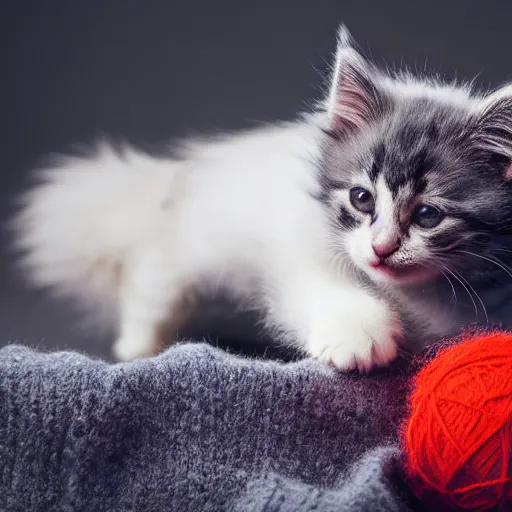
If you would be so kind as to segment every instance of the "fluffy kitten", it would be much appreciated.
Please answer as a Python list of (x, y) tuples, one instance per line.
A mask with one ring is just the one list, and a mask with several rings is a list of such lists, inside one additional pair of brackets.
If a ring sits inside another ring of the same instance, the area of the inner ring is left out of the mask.
[(377, 71), (356, 51), (345, 28), (340, 29), (330, 91), (321, 109), (290, 122), (207, 140), (191, 141), (171, 158), (156, 158), (129, 148), (117, 152), (105, 144), (90, 156), (64, 158), (60, 164), (42, 174), (42, 182), (27, 195), (25, 205), (17, 220), (18, 246), (26, 252), (25, 261), (32, 281), (103, 309), (105, 301), (114, 306), (119, 335), (113, 351), (121, 361), (157, 352), (163, 328), (180, 320), (187, 308), (188, 296), (221, 288), (265, 312), (267, 325), (284, 341), (342, 369), (368, 369), (391, 362), (403, 337), (421, 343), (457, 329), (457, 315), (436, 313), (436, 284), (442, 274), (455, 277), (480, 263), (481, 256), (511, 225), (512, 87), (507, 87), (487, 96), (474, 95), (467, 89), (404, 77), (393, 78)]

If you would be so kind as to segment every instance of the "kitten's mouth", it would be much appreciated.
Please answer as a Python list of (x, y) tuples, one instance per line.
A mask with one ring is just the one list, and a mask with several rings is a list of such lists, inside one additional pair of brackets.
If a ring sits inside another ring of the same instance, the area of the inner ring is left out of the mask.
[(429, 277), (430, 273), (424, 267), (416, 265), (406, 266), (400, 267), (392, 266), (381, 260), (373, 261), (368, 262), (371, 269), (371, 274), (380, 280), (399, 282), (417, 282), (422, 281)]
[(370, 260), (369, 264), (372, 269), (386, 276), (394, 278), (398, 277), (406, 273), (410, 273), (405, 269), (401, 268), (391, 267), (381, 260), (371, 261)]

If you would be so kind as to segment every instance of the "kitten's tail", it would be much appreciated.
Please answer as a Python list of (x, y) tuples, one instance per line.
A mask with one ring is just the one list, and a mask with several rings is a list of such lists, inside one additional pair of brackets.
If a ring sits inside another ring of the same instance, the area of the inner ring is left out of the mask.
[(77, 298), (82, 302), (92, 299), (98, 309), (98, 301), (105, 299), (115, 300), (122, 278), (124, 268), (138, 247), (144, 244), (162, 212), (162, 204), (169, 199), (176, 164), (156, 159), (130, 149), (116, 151), (105, 143), (88, 156), (59, 158), (57, 164), (38, 174), (38, 184), (23, 196), (22, 207), (12, 223), (15, 234), (15, 247), (23, 253), (20, 262), (24, 273), (32, 284), (51, 288), (59, 294)]

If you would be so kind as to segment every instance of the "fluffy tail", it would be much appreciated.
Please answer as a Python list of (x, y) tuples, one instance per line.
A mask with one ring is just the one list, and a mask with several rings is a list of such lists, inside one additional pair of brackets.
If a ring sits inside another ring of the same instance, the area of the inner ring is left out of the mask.
[(167, 200), (174, 174), (174, 165), (169, 161), (165, 162), (129, 149), (117, 152), (105, 144), (89, 156), (60, 158), (56, 165), (38, 174), (38, 184), (23, 197), (22, 208), (13, 223), (16, 241), (14, 246), (22, 252), (21, 265), (31, 284), (51, 288), (58, 293), (77, 298), (84, 302), (92, 300), (96, 303), (101, 299), (115, 299), (125, 265), (131, 254), (145, 240), (149, 227), (161, 210), (162, 202)]

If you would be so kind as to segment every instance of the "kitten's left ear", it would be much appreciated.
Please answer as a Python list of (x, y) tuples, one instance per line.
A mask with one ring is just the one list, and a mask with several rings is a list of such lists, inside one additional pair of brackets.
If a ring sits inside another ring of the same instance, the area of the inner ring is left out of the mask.
[(338, 31), (336, 55), (327, 104), (328, 118), (331, 130), (342, 135), (353, 134), (361, 131), (376, 119), (378, 119), (384, 108), (384, 95), (379, 87), (377, 73), (371, 64), (365, 60), (355, 48), (352, 38), (345, 26), (343, 24)]
[(483, 100), (478, 113), (477, 127), (477, 131), (481, 146), (509, 160), (511, 165), (508, 165), (504, 172), (504, 176), (507, 180), (512, 178), (512, 84), (502, 88), (491, 94)]

